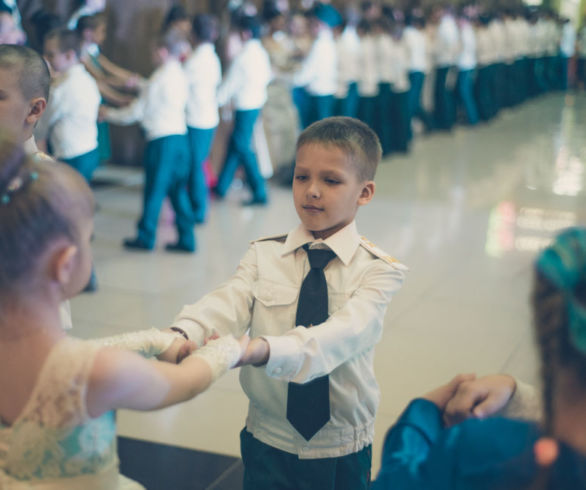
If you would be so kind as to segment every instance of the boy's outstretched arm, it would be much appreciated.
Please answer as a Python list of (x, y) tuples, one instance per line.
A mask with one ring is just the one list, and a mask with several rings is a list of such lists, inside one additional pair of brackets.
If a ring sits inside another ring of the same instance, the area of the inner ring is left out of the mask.
[(374, 347), (382, 335), (383, 320), (388, 305), (394, 293), (401, 288), (405, 273), (382, 260), (377, 260), (372, 262), (364, 272), (359, 285), (341, 308), (335, 312), (322, 324), (310, 327), (298, 326), (282, 336), (263, 336), (270, 346), (270, 354), (266, 368), (268, 376), (298, 383), (304, 383), (329, 373), (342, 364), (360, 354)]

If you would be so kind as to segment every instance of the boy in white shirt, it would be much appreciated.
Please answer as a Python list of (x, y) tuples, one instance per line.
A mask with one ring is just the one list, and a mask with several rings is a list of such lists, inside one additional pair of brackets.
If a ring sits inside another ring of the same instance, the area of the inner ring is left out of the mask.
[(142, 218), (139, 220), (137, 237), (123, 240), (124, 247), (128, 249), (152, 250), (155, 245), (159, 213), (165, 197), (169, 197), (175, 213), (178, 236), (177, 242), (165, 245), (166, 250), (191, 253), (195, 251), (194, 218), (187, 191), (189, 168), (189, 154), (185, 111), (188, 97), (187, 81), (179, 59), (185, 51), (187, 42), (178, 32), (173, 30), (158, 39), (153, 55), (157, 68), (146, 83), (137, 99), (127, 107), (118, 109), (102, 107), (100, 112), (102, 117), (112, 123), (126, 125), (139, 122), (144, 130), (147, 142), (144, 156), (145, 182)]
[(196, 303), (183, 308), (172, 326), (199, 344), (216, 332), (222, 335), (250, 330), (253, 339), (244, 355), (240, 381), (250, 401), (246, 427), (241, 433), (241, 448), (244, 465), (244, 490), (304, 489), (321, 490), (367, 490), (370, 482), (371, 452), (379, 393), (373, 370), (374, 347), (380, 338), (387, 304), (402, 285), (405, 267), (360, 236), (356, 228), (355, 218), (358, 208), (369, 203), (375, 192), (374, 175), (381, 156), (381, 148), (375, 133), (357, 119), (334, 116), (315, 123), (305, 130), (298, 139), (293, 188), (293, 201), (301, 222), (299, 226), (287, 234), (261, 239), (252, 243), (233, 277)]
[(99, 164), (97, 118), (101, 97), (96, 83), (80, 61), (80, 41), (77, 33), (63, 29), (58, 29), (47, 34), (44, 44), (44, 55), (53, 70), (54, 78), (51, 89), (51, 97), (44, 114), (39, 123), (36, 134), (38, 140), (47, 140), (51, 153), (55, 158), (68, 164), (80, 172), (89, 183), (93, 173)]
[(250, 200), (243, 202), (242, 205), (265, 205), (268, 199), (265, 181), (260, 172), (256, 155), (252, 147), (252, 139), (254, 127), (267, 98), (267, 87), (272, 77), (271, 67), (268, 55), (260, 41), (260, 25), (256, 17), (243, 15), (239, 18), (237, 27), (243, 44), (241, 51), (236, 56), (218, 90), (218, 104), (222, 107), (233, 99), (235, 108), (234, 128), (230, 137), (226, 156), (216, 186), (213, 190), (217, 197), (223, 198), (228, 191), (238, 166), (243, 165), (252, 193)]
[(295, 86), (303, 86), (309, 95), (310, 101), (310, 113), (307, 121), (308, 125), (314, 122), (334, 115), (334, 97), (337, 87), (337, 74), (338, 68), (337, 51), (332, 29), (340, 24), (343, 20), (332, 5), (318, 4), (312, 12), (311, 21), (311, 29), (315, 35), (315, 39), (310, 51), (303, 62), (299, 72), (295, 76), (293, 82)]
[[(37, 161), (52, 160), (49, 156), (38, 150), (33, 134), (33, 130), (45, 110), (49, 98), (50, 82), (50, 74), (46, 63), (38, 53), (28, 47), (13, 45), (0, 45), (0, 84), (3, 94), (3, 102), (0, 106), (0, 128), (4, 131), (11, 133), (17, 143), (22, 144), (25, 152)], [(70, 329), (72, 324), (69, 301), (61, 303), (60, 311), (61, 323), (64, 329)]]
[(217, 40), (218, 30), (217, 19), (211, 15), (199, 14), (193, 19), (192, 30), (195, 43), (195, 49), (183, 65), (188, 82), (189, 95), (187, 105), (187, 127), (191, 153), (191, 163), (189, 183), (189, 192), (196, 223), (203, 223), (206, 219), (208, 203), (208, 191), (204, 169), (204, 163), (209, 155), (216, 128), (219, 122), (218, 107), (216, 96), (216, 92), (221, 80), (221, 65), (213, 44)]

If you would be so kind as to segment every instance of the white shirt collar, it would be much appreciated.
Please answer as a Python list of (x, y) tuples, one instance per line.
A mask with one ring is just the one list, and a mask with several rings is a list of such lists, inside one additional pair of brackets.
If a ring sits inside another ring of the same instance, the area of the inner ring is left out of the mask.
[(27, 155), (31, 155), (35, 154), (39, 152), (34, 136), (32, 136), (24, 142), (23, 147), (24, 150)]
[(282, 254), (283, 256), (296, 250), (307, 243), (321, 243), (325, 245), (335, 253), (345, 265), (348, 265), (360, 243), (360, 236), (357, 230), (355, 220), (340, 230), (324, 240), (315, 238), (312, 233), (301, 224), (287, 235)]

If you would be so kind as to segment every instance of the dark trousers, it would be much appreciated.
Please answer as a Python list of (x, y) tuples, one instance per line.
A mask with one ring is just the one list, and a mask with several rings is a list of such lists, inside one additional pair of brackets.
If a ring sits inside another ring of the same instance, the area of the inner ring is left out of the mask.
[(366, 490), (370, 487), (372, 450), (370, 445), (358, 452), (338, 458), (300, 459), (295, 455), (271, 447), (254, 438), (251, 433), (244, 428), (240, 434), (241, 446), (241, 452), (244, 465), (244, 475), (243, 490)]
[(293, 102), (298, 112), (300, 129), (306, 128), (309, 124), (310, 116), (310, 97), (304, 87), (294, 87), (291, 93)]
[(320, 96), (316, 95), (309, 95), (310, 115), (308, 125), (326, 118), (330, 117), (334, 115), (334, 95), (324, 95)]
[(569, 87), (569, 76), (568, 71), (570, 58), (563, 56), (559, 56), (559, 89), (566, 91)]
[(474, 74), (474, 70), (461, 70), (458, 74), (457, 87), (458, 99), (464, 109), (469, 125), (475, 125), (478, 121), (478, 113), (473, 92)]
[(188, 127), (188, 134), (191, 157), (191, 164), (189, 176), (188, 187), (189, 194), (194, 214), (194, 218), (196, 222), (204, 222), (206, 218), (208, 206), (208, 191), (204, 169), (204, 164), (210, 152), (210, 149), (214, 138), (215, 128), (203, 129)]
[(95, 170), (99, 166), (100, 160), (100, 154), (97, 148), (91, 151), (73, 158), (66, 159), (62, 159), (63, 162), (76, 169), (85, 179), (89, 183)]
[(409, 141), (409, 92), (398, 92), (392, 91), (390, 104), (391, 122), (392, 131), (391, 136), (391, 151), (402, 153), (406, 153), (408, 151)]
[(391, 142), (393, 130), (392, 121), (391, 96), (391, 84), (387, 82), (382, 82), (378, 84), (379, 90), (376, 100), (375, 123), (375, 130), (379, 138), (381, 144), (383, 155), (385, 155), (391, 152), (392, 143)]
[(252, 148), (252, 139), (254, 127), (257, 119), (260, 113), (260, 109), (255, 109), (251, 110), (238, 110), (235, 112), (234, 127), (229, 140), (227, 152), (222, 169), (219, 176), (216, 189), (218, 194), (222, 196), (226, 194), (232, 182), (235, 173), (240, 164), (243, 166), (248, 183), (252, 189), (253, 199), (261, 201), (267, 199), (266, 187), (264, 179), (260, 173), (257, 160), (256, 155)]
[(475, 98), (476, 98), (479, 116), (481, 120), (486, 121), (490, 120), (493, 116), (493, 103), (491, 99), (492, 93), (490, 83), (490, 66), (483, 66), (478, 69), (475, 85)]
[(440, 67), (436, 69), (436, 74), (434, 90), (434, 114), (435, 126), (437, 129), (450, 130), (454, 123), (455, 107), (453, 93), (452, 89), (447, 86), (447, 78), (451, 67)]
[(410, 84), (409, 99), (409, 138), (411, 139), (412, 136), (411, 131), (411, 120), (414, 118), (419, 118), (424, 125), (426, 130), (430, 130), (433, 126), (427, 113), (423, 108), (421, 101), (422, 90), (425, 80), (425, 72), (410, 72), (409, 75)]
[(376, 103), (377, 99), (376, 96), (368, 97), (364, 96), (360, 96), (359, 103), (358, 118), (372, 129), (376, 128), (375, 127), (376, 121)]
[(357, 83), (352, 81), (348, 86), (348, 91), (346, 97), (342, 98), (336, 98), (335, 103), (335, 111), (336, 115), (341, 116), (352, 117), (356, 118), (358, 115), (358, 111), (359, 99)]
[(170, 135), (147, 142), (144, 159), (145, 179), (143, 202), (143, 214), (138, 224), (138, 238), (150, 247), (154, 246), (159, 215), (161, 207), (165, 198), (169, 197), (176, 216), (176, 225), (178, 232), (178, 241), (186, 246), (195, 247), (194, 224), (193, 214), (187, 191), (187, 187), (189, 171), (189, 155), (188, 142), (185, 135)]

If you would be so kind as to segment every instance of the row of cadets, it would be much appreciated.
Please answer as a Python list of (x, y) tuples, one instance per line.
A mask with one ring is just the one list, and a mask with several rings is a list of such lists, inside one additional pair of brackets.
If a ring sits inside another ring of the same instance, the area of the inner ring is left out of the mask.
[(158, 38), (153, 53), (153, 60), (157, 68), (143, 87), (138, 97), (129, 105), (123, 108), (100, 107), (100, 116), (113, 124), (127, 125), (139, 122), (144, 130), (147, 143), (144, 156), (145, 180), (143, 194), (143, 209), (136, 237), (123, 240), (123, 245), (129, 249), (153, 250), (155, 244), (159, 213), (165, 197), (169, 197), (175, 213), (178, 236), (177, 242), (165, 245), (167, 250), (186, 252), (193, 252), (196, 247), (194, 231), (194, 217), (187, 191), (189, 171), (189, 153), (186, 122), (186, 108), (188, 96), (187, 82), (180, 59), (184, 56), (189, 44), (178, 31), (172, 30)]
[(232, 62), (225, 77), (218, 90), (217, 98), (219, 106), (223, 106), (232, 101), (235, 108), (234, 127), (229, 139), (226, 156), (219, 175), (217, 184), (213, 189), (216, 196), (221, 199), (226, 195), (238, 167), (242, 165), (253, 196), (242, 204), (247, 205), (265, 205), (268, 200), (266, 184), (260, 172), (257, 158), (252, 146), (253, 129), (267, 98), (267, 87), (272, 78), (272, 74), (269, 57), (260, 40), (260, 24), (256, 16), (241, 14), (236, 17), (237, 27), (243, 46)]
[(334, 115), (334, 96), (337, 90), (337, 73), (338, 67), (336, 43), (334, 39), (333, 28), (341, 24), (342, 20), (337, 10), (330, 5), (320, 3), (311, 11), (310, 26), (315, 39), (307, 56), (303, 61), (299, 70), (293, 77), (293, 86), (298, 87), (303, 87), (308, 97), (297, 106), (300, 113), (300, 121), (303, 129), (314, 122)]
[(206, 221), (208, 206), (208, 190), (204, 168), (204, 164), (210, 152), (215, 132), (219, 122), (218, 105), (216, 95), (222, 76), (220, 61), (216, 53), (214, 44), (218, 36), (218, 24), (215, 17), (205, 14), (200, 14), (194, 17), (192, 29), (195, 46), (193, 51), (184, 63), (184, 68), (188, 84), (189, 95), (187, 105), (186, 119), (191, 156), (191, 164), (189, 180), (189, 193), (196, 223), (202, 223)]

